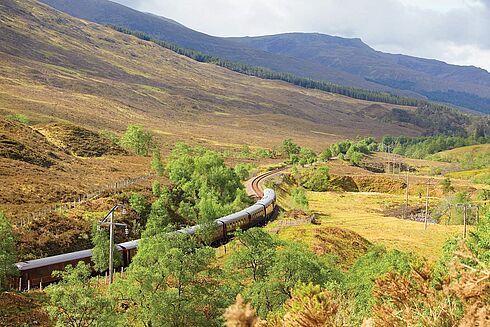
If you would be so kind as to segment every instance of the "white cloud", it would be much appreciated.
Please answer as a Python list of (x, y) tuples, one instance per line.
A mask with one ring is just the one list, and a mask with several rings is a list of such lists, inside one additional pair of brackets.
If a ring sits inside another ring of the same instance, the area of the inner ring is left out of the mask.
[(490, 70), (490, 38), (487, 34), (490, 30), (490, 0), (240, 0), (114, 0), (139, 10), (155, 13), (175, 20), (193, 29), (213, 35), (226, 36), (259, 35), (298, 31), (305, 32), (317, 32), (348, 37), (360, 37), (371, 46), (379, 50), (396, 52), (438, 59), (457, 64), (474, 65)]

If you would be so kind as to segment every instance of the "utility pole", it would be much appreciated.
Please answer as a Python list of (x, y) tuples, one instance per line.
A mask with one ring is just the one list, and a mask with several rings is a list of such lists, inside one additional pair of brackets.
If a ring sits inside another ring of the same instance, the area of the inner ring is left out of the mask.
[(405, 219), (409, 218), (408, 217), (409, 203), (409, 169), (407, 169), (406, 174), (406, 191), (405, 212)]
[(466, 239), (467, 233), (467, 208), (471, 206), (470, 204), (463, 204), (459, 203), (461, 204), (456, 204), (456, 207), (462, 207), (463, 209), (463, 238)]
[(122, 204), (117, 204), (108, 213), (103, 220), (98, 223), (98, 226), (103, 226), (101, 225), (109, 226), (109, 232), (110, 236), (109, 245), (109, 284), (112, 284), (113, 280), (113, 267), (114, 235), (114, 227), (117, 226), (125, 227), (125, 232), (128, 236), (129, 232), (127, 224), (121, 223), (114, 223), (114, 213), (116, 209), (121, 208), (123, 209), (122, 213), (126, 215), (126, 207)]
[(429, 186), (433, 185), (432, 184), (432, 179), (429, 179), (426, 184), (426, 198), (425, 211), (424, 226), (424, 230), (427, 230), (428, 218), (428, 213), (429, 195)]

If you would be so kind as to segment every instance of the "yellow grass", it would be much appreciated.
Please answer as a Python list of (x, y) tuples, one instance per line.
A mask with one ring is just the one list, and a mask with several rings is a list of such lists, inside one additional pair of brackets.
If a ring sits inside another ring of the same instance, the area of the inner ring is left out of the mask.
[[(433, 261), (441, 254), (442, 247), (445, 241), (452, 236), (462, 234), (462, 226), (429, 225), (427, 230), (424, 230), (424, 224), (422, 223), (383, 216), (382, 209), (394, 203), (403, 203), (403, 195), (393, 195), (377, 193), (336, 193), (330, 192), (322, 193), (310, 192), (308, 196), (310, 203), (310, 207), (321, 219), (322, 226), (334, 226), (349, 229), (356, 232), (373, 243), (382, 244), (389, 248), (415, 253)], [(410, 201), (421, 201), (414, 197)]]
[(469, 153), (470, 154), (475, 156), (479, 154), (486, 153), (490, 153), (490, 144), (482, 144), (480, 145), (475, 145), (462, 147), (437, 153), (436, 156), (444, 159), (453, 161), (454, 160), (461, 159), (464, 155)]

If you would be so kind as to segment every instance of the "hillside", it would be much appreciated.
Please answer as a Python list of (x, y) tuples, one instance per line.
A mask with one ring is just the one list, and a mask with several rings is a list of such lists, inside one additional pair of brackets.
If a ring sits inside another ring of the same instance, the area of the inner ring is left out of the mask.
[(104, 24), (112, 24), (147, 33), (155, 38), (231, 60), (248, 64), (266, 67), (276, 71), (287, 72), (300, 76), (337, 83), (342, 85), (388, 91), (398, 94), (444, 102), (490, 114), (490, 74), (483, 69), (446, 64), (440, 61), (385, 53), (373, 49), (358, 39), (349, 39), (320, 34), (294, 33), (259, 37), (231, 38), (218, 38), (194, 31), (172, 20), (146, 13), (142, 13), (107, 0), (68, 1), (64, 0), (43, 0), (41, 1), (77, 17)]
[(398, 54), (384, 53), (373, 49), (359, 39), (349, 39), (320, 34), (295, 33), (258, 37), (233, 38), (230, 39), (245, 46), (277, 54), (320, 64), (326, 67), (333, 67), (337, 69), (363, 78), (368, 81), (387, 86), (400, 90), (410, 91), (436, 101), (448, 102), (455, 105), (469, 108), (486, 113), (490, 113), (490, 73), (480, 68), (452, 65), (436, 60), (425, 59)]
[(109, 28), (79, 20), (32, 1), (9, 1), (1, 3), (0, 20), (0, 94), (0, 114), (24, 113), (34, 124), (67, 121), (97, 129), (123, 131), (129, 123), (143, 123), (163, 139), (168, 146), (183, 139), (218, 145), (238, 146), (247, 135), (247, 143), (268, 146), (276, 145), (286, 137), (301, 139), (308, 145), (319, 147), (326, 142), (346, 137), (392, 134), (418, 135), (425, 131), (421, 128), (394, 120), (388, 123), (381, 120), (395, 108), (401, 111), (414, 109), (362, 101), (318, 91), (307, 90), (284, 83), (262, 80), (231, 72), (213, 65), (198, 63), (148, 42), (116, 32)]
[(315, 63), (297, 59), (292, 57), (279, 55), (245, 46), (235, 42), (195, 31), (167, 18), (137, 11), (111, 1), (101, 0), (72, 1), (60, 0), (41, 0), (45, 3), (57, 9), (76, 17), (102, 24), (108, 24), (125, 27), (132, 30), (144, 32), (157, 39), (177, 44), (183, 47), (198, 50), (208, 54), (214, 55), (238, 62), (266, 67), (278, 71), (286, 71), (301, 76), (322, 80), (328, 75), (328, 80), (336, 83), (374, 89), (390, 90), (390, 87), (382, 87), (351, 74)]

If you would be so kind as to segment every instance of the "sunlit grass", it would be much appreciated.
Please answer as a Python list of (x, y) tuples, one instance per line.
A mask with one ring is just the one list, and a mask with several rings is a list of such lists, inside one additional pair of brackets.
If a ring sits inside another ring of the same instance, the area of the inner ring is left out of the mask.
[[(328, 192), (324, 193), (308, 192), (310, 207), (320, 218), (322, 226), (334, 226), (349, 229), (358, 233), (373, 243), (382, 244), (390, 248), (397, 249), (402, 251), (413, 252), (430, 260), (436, 260), (441, 253), (442, 247), (445, 241), (452, 236), (461, 235), (463, 226), (450, 226), (429, 224), (428, 229), (424, 231), (424, 223), (383, 216), (382, 209), (396, 203), (401, 204), (404, 199), (403, 195), (395, 195), (376, 193), (338, 193)], [(411, 198), (410, 201), (421, 201), (417, 198)]]

